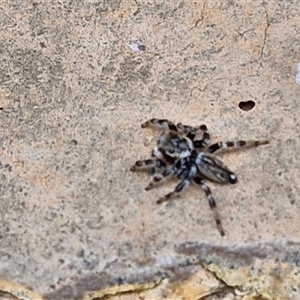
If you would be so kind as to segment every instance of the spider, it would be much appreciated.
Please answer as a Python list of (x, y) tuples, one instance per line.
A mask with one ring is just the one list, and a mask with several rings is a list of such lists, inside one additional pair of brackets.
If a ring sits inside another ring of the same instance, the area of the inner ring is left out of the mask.
[[(158, 119), (154, 118), (142, 124), (142, 128), (150, 128), (164, 130), (157, 142), (157, 146), (153, 149), (151, 159), (139, 160), (129, 169), (132, 171), (149, 170), (153, 175), (152, 180), (145, 189), (147, 191), (170, 178), (175, 176), (180, 180), (174, 190), (156, 201), (157, 205), (180, 195), (192, 182), (201, 188), (206, 195), (216, 223), (217, 228), (221, 236), (225, 235), (221, 220), (218, 212), (215, 199), (209, 187), (205, 182), (205, 179), (216, 183), (225, 184), (229, 183), (234, 185), (237, 181), (237, 176), (216, 157), (215, 152), (225, 148), (244, 148), (255, 147), (270, 143), (266, 140), (233, 141), (219, 142), (210, 145), (210, 136), (205, 125), (194, 127), (180, 123), (176, 125), (170, 121), (163, 119)], [(194, 139), (200, 135), (200, 139)]]

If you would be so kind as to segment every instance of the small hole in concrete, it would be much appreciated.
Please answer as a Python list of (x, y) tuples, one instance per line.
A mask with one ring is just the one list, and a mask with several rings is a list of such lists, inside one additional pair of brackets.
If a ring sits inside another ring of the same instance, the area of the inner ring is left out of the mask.
[(249, 111), (250, 110), (255, 106), (255, 102), (251, 100), (247, 101), (241, 101), (238, 106), (239, 106), (240, 109), (245, 111)]
[(76, 139), (72, 139), (71, 142), (73, 145), (78, 145), (78, 141)]

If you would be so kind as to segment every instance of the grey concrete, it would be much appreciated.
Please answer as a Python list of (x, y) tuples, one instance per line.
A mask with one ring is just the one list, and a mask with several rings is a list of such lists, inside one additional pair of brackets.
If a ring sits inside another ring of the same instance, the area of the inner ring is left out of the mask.
[[(164, 257), (174, 257), (176, 246), (195, 241), (216, 247), (250, 247), (268, 244), (289, 250), (290, 243), (299, 243), (299, 181), (300, 175), (299, 138), (300, 88), (295, 84), (296, 65), (299, 60), (299, 20), (300, 8), (297, 1), (249, 1), (147, 2), (109, 0), (100, 2), (31, 2), (9, 1), (1, 5), (0, 12), (0, 120), (1, 124), (0, 205), (1, 233), (0, 276), (27, 286), (51, 299), (79, 297), (86, 291), (121, 283), (124, 277), (149, 282), (158, 274), (147, 269), (159, 270)], [(155, 200), (174, 187), (171, 183), (149, 192), (144, 191), (150, 176), (128, 172), (130, 167), (138, 159), (147, 157), (156, 140), (157, 133), (139, 128), (141, 123), (152, 117), (162, 117), (192, 125), (206, 124), (214, 140), (249, 139), (269, 139), (271, 145), (222, 155), (222, 159), (239, 177), (239, 183), (232, 186), (211, 185), (227, 233), (223, 240), (219, 235), (203, 192), (193, 186), (181, 198), (160, 206), (155, 204)], [(240, 110), (238, 103), (252, 99), (256, 105), (249, 111)], [(300, 296), (299, 284), (296, 295)]]

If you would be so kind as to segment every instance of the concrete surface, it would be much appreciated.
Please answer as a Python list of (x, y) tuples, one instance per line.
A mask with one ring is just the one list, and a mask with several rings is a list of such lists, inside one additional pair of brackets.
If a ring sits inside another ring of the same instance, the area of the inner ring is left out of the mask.
[[(55, 1), (32, 2), (10, 1), (2, 3), (0, 10), (0, 64), (1, 72), (0, 95), (1, 149), (0, 216), (2, 224), (0, 233), (1, 249), (0, 261), (1, 289), (4, 299), (61, 299), (150, 299), (300, 299), (299, 257), (300, 219), (299, 183), (300, 173), (299, 138), (300, 88), (295, 84), (296, 65), (299, 60), (299, 22), (300, 8), (297, 1), (173, 1), (169, 2), (108, 0), (99, 2)], [(154, 131), (141, 129), (140, 124), (153, 116), (193, 125), (206, 124), (214, 140), (251, 139), (270, 139), (270, 145), (221, 155), (222, 160), (239, 176), (239, 184), (231, 186), (210, 185), (215, 196), (226, 233), (224, 238), (220, 238), (204, 194), (193, 186), (180, 199), (158, 206), (154, 201), (173, 188), (174, 182), (145, 193), (144, 188), (150, 179), (148, 175), (128, 172), (135, 160), (148, 157), (158, 135)], [(239, 108), (240, 101), (255, 101), (255, 107), (245, 112)], [(196, 246), (193, 251), (177, 250), (190, 248), (191, 243)], [(227, 277), (236, 269), (235, 280)]]

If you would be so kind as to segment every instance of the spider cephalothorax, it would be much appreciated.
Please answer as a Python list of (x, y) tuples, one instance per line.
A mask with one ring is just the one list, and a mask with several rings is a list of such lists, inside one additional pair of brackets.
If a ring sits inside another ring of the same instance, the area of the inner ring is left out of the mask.
[(269, 143), (265, 140), (259, 141), (253, 140), (249, 141), (221, 142), (216, 143), (209, 146), (210, 138), (205, 125), (194, 127), (184, 125), (180, 123), (176, 126), (172, 122), (162, 119), (152, 119), (142, 124), (142, 129), (147, 127), (161, 129), (164, 131), (157, 141), (157, 145), (152, 152), (152, 158), (145, 160), (139, 160), (131, 167), (131, 171), (148, 170), (154, 174), (152, 180), (145, 189), (149, 190), (168, 178), (176, 176), (180, 181), (172, 192), (157, 200), (157, 203), (161, 203), (179, 195), (192, 182), (201, 187), (208, 199), (211, 208), (219, 231), (222, 236), (225, 234), (217, 210), (215, 200), (208, 186), (206, 185), (205, 180), (209, 180), (216, 183), (225, 184), (229, 183), (233, 184), (237, 182), (237, 176), (224, 165), (213, 153), (223, 148), (229, 148), (254, 147)]

